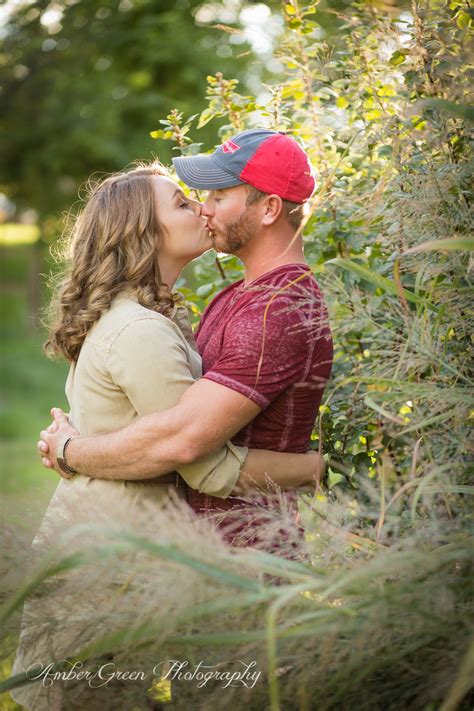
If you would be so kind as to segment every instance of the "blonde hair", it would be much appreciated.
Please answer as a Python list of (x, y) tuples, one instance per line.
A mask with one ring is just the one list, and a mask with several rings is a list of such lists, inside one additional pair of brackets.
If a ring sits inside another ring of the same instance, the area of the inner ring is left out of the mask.
[(68, 265), (51, 303), (49, 337), (43, 347), (49, 356), (64, 355), (69, 362), (77, 360), (82, 345), (90, 329), (109, 308), (114, 297), (126, 288), (132, 291), (141, 305), (166, 316), (171, 315), (180, 296), (172, 293), (167, 285), (162, 282), (157, 261), (157, 252), (162, 231), (157, 217), (153, 180), (153, 176), (167, 176), (161, 164), (153, 163), (115, 174), (91, 185), (83, 208), (74, 220), (67, 244)]

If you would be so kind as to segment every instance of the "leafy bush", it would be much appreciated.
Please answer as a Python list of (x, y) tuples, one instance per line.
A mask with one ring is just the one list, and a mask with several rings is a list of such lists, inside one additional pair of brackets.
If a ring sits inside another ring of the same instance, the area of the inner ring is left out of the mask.
[[(456, 486), (467, 486), (466, 465), (473, 453), (468, 441), (469, 425), (474, 416), (470, 360), (472, 312), (469, 250), (473, 248), (470, 186), (473, 178), (471, 127), (474, 115), (469, 106), (469, 43), (473, 23), (462, 2), (432, 3), (427, 8), (413, 2), (411, 12), (377, 11), (370, 3), (352, 3), (350, 14), (338, 14), (339, 28), (333, 36), (321, 37), (316, 2), (302, 8), (293, 0), (284, 6), (285, 30), (275, 54), (286, 71), (283, 81), (268, 88), (271, 96), (266, 104), (237, 92), (237, 83), (218, 74), (209, 78), (209, 106), (200, 117), (198, 125), (225, 114), (230, 122), (220, 130), (221, 137), (262, 124), (276, 130), (287, 130), (302, 141), (316, 168), (319, 186), (311, 203), (304, 235), (307, 258), (327, 297), (336, 347), (333, 376), (313, 439), (323, 436), (324, 448), (331, 458), (328, 487), (350, 490), (363, 499), (364, 485), (373, 483), (382, 489), (377, 538), (391, 535), (384, 502), (406, 485), (397, 500), (399, 508), (409, 506), (422, 479), (447, 512)], [(198, 288), (186, 291), (197, 315), (219, 289), (241, 274), (235, 257), (224, 257), (218, 272), (211, 257), (195, 268)], [(181, 154), (193, 153), (197, 144), (190, 137), (190, 122), (174, 123), (173, 137)], [(464, 507), (464, 498), (453, 497), (454, 507)]]

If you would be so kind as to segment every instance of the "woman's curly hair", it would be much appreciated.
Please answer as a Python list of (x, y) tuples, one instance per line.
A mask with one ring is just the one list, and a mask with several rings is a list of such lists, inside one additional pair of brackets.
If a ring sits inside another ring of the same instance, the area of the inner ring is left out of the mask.
[(66, 245), (67, 267), (51, 303), (49, 338), (43, 346), (49, 356), (64, 355), (68, 361), (76, 361), (85, 338), (92, 327), (109, 308), (114, 297), (125, 289), (132, 290), (142, 306), (167, 316), (172, 315), (180, 296), (172, 293), (167, 285), (162, 282), (158, 266), (157, 255), (161, 234), (155, 203), (153, 176), (167, 176), (161, 164), (153, 163), (115, 174), (90, 185), (85, 205), (74, 220)]

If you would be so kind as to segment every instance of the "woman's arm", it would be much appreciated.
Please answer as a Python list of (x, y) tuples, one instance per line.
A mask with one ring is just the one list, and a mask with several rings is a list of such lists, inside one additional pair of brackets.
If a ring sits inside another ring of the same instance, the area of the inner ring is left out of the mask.
[(310, 451), (304, 454), (283, 453), (265, 450), (250, 449), (241, 469), (239, 478), (232, 493), (236, 495), (242, 495), (256, 489), (267, 491), (275, 491), (275, 485), (282, 489), (292, 489), (303, 486), (308, 485), (313, 489), (318, 488), (325, 471), (325, 463), (322, 455), (315, 451)]

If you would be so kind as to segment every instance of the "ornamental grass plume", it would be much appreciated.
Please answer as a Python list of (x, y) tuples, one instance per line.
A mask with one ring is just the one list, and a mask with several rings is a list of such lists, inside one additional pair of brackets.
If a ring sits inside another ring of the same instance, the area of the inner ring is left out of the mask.
[[(343, 499), (330, 503), (306, 497), (306, 540), (300, 541), (307, 562), (289, 561), (280, 556), (248, 548), (229, 548), (213, 526), (193, 519), (178, 500), (158, 520), (146, 513), (92, 511), (95, 524), (78, 523), (59, 539), (52, 529), (41, 545), (43, 553), (16, 594), (4, 606), (3, 621), (6, 632), (15, 632), (24, 598), (26, 660), (32, 664), (47, 665), (70, 660), (55, 672), (70, 670), (75, 661), (95, 673), (99, 668), (142, 671), (146, 678), (133, 681), (111, 678), (106, 685), (92, 689), (84, 683), (58, 681), (46, 688), (37, 682), (24, 687), (25, 673), (5, 683), (20, 700), (24, 689), (34, 694), (34, 709), (53, 708), (62, 694), (72, 708), (132, 708), (164, 694), (163, 661), (182, 660), (194, 671), (200, 661), (211, 669), (235, 669), (232, 664), (254, 663), (261, 674), (252, 689), (211, 680), (200, 688), (195, 680), (172, 681), (178, 708), (204, 709), (229, 703), (234, 708), (401, 708), (413, 709), (448, 701), (459, 687), (466, 693), (467, 678), (462, 666), (472, 632), (471, 580), (473, 557), (470, 536), (452, 521), (440, 520), (436, 506), (412, 531), (398, 531), (395, 545), (378, 544), (361, 534), (361, 522), (372, 520), (378, 505), (370, 490), (366, 492), (367, 508), (353, 508)], [(280, 532), (290, 525), (284, 510), (279, 517)], [(433, 498), (432, 492), (419, 493), (426, 506)]]

